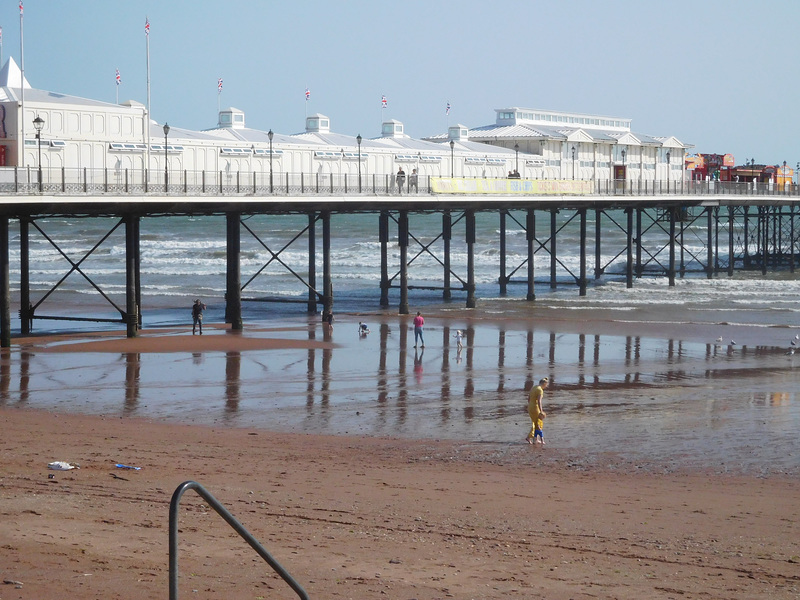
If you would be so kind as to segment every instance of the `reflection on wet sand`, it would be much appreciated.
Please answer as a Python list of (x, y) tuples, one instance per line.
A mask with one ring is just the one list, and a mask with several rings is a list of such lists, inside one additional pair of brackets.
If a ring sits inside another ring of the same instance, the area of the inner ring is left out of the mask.
[[(379, 323), (370, 334), (341, 340), (338, 344), (306, 348), (299, 352), (271, 352), (267, 355), (236, 351), (162, 355), (124, 353), (111, 365), (100, 364), (80, 353), (61, 355), (11, 349), (0, 352), (0, 404), (51, 401), (53, 405), (67, 405), (54, 389), (62, 382), (76, 381), (74, 396), (82, 405), (123, 400), (122, 409), (126, 416), (147, 416), (153, 409), (166, 416), (188, 414), (196, 407), (222, 407), (225, 420), (232, 423), (241, 418), (268, 425), (291, 422), (310, 431), (345, 430), (357, 419), (360, 430), (390, 435), (419, 428), (448, 426), (448, 430), (472, 431), (497, 419), (516, 418), (523, 412), (525, 393), (541, 376), (551, 377), (553, 401), (551, 411), (588, 416), (599, 407), (647, 404), (657, 387), (674, 394), (683, 386), (711, 380), (713, 386), (735, 391), (737, 379), (755, 378), (754, 359), (783, 357), (784, 351), (773, 347), (750, 347), (628, 336), (568, 333), (499, 324), (458, 326), (463, 334), (461, 351), (455, 343), (456, 326), (429, 327), (427, 348), (411, 349), (412, 332), (405, 320)], [(176, 394), (176, 409), (160, 392), (174, 380), (158, 377), (166, 362), (191, 360), (192, 376), (174, 382), (180, 387), (196, 378), (191, 399)], [(796, 400), (792, 386), (764, 393), (754, 401), (770, 406), (786, 406)], [(315, 324), (296, 333), (314, 343), (328, 336)], [(95, 370), (101, 377), (73, 376), (83, 367)], [(301, 407), (302, 423), (297, 423), (297, 413), (280, 409)], [(783, 365), (775, 363), (772, 368), (792, 370), (789, 357)], [(152, 387), (143, 388), (142, 376), (151, 382)], [(355, 410), (336, 410), (345, 403)]]
[(125, 378), (125, 391), (124, 414), (129, 417), (136, 409), (139, 403), (140, 391), (140, 380), (141, 362), (139, 353), (127, 353), (123, 355), (126, 367)]
[(237, 351), (226, 352), (225, 371), (225, 414), (226, 418), (230, 418), (236, 415), (239, 411), (241, 380), (241, 353)]

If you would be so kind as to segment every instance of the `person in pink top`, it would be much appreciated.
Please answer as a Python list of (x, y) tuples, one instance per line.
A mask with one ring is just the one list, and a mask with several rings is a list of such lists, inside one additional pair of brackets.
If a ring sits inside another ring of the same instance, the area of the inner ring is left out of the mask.
[(416, 348), (418, 343), (421, 342), (421, 347), (424, 348), (425, 347), (423, 333), (424, 319), (419, 311), (413, 321), (414, 327), (415, 343), (414, 347)]

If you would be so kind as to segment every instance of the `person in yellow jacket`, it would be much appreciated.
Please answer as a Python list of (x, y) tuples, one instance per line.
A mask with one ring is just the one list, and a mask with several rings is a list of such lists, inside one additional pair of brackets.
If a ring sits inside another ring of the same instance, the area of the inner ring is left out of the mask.
[(543, 437), (543, 421), (546, 415), (542, 408), (542, 401), (544, 389), (548, 388), (549, 382), (547, 377), (540, 380), (538, 385), (533, 387), (529, 393), (528, 408), (528, 412), (532, 422), (531, 430), (525, 440), (530, 444), (538, 443), (545, 444)]

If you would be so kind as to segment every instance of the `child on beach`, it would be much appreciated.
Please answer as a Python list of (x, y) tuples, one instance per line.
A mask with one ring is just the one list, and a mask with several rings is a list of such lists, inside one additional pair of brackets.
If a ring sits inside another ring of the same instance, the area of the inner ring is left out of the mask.
[(454, 337), (456, 338), (457, 349), (460, 353), (463, 347), (462, 343), (463, 333), (461, 330), (457, 330)]
[(542, 408), (543, 391), (548, 387), (549, 381), (547, 377), (540, 379), (539, 385), (532, 387), (529, 395), (528, 408), (528, 412), (532, 422), (531, 430), (526, 438), (528, 444), (540, 443), (544, 446), (543, 431), (543, 421), (546, 415)]
[(369, 329), (366, 323), (360, 322), (359, 323), (358, 333), (363, 336), (369, 333)]

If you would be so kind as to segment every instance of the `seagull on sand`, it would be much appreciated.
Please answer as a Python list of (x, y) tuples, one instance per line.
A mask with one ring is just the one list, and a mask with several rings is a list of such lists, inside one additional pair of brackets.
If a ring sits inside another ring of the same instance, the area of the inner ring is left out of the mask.
[(724, 337), (720, 336), (716, 339), (716, 343), (722, 343), (723, 339), (723, 338)]

